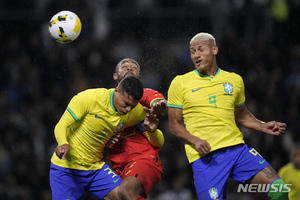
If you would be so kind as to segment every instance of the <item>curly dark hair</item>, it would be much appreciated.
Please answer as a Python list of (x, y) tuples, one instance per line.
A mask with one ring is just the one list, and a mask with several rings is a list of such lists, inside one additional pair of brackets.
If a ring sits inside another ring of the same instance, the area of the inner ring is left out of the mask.
[(133, 76), (128, 76), (130, 77), (126, 77), (119, 83), (118, 87), (120, 91), (120, 93), (123, 93), (124, 95), (124, 92), (128, 95), (133, 97), (133, 99), (138, 101), (142, 98), (143, 94), (143, 85), (140, 79), (137, 78)]

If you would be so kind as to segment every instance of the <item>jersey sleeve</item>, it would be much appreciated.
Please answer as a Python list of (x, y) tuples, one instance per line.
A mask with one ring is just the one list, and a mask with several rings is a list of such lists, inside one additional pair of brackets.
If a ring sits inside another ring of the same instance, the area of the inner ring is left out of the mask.
[(131, 120), (130, 121), (129, 126), (139, 126), (139, 124), (141, 124), (144, 120), (146, 115), (146, 111), (144, 110), (142, 105), (140, 103), (131, 111), (130, 112), (130, 116)]
[(178, 108), (182, 108), (183, 104), (182, 86), (180, 77), (178, 76), (176, 76), (171, 83), (169, 88), (168, 91), (168, 101), (167, 106), (169, 107)]
[(144, 93), (142, 99), (141, 98), (140, 102), (142, 105), (150, 108), (152, 105), (153, 101), (160, 99), (165, 99), (164, 95), (155, 90), (147, 88), (144, 88)]
[(162, 132), (160, 131), (162, 130), (157, 129), (154, 133), (150, 133), (146, 131), (147, 132), (143, 132), (143, 135), (147, 138), (151, 145), (153, 145), (153, 146), (161, 148), (163, 146), (164, 142), (164, 137)]
[(235, 107), (239, 107), (243, 105), (244, 105), (245, 101), (245, 94), (244, 83), (242, 77), (238, 75), (239, 81), (239, 92), (236, 98), (235, 103)]
[(156, 130), (154, 133), (149, 133), (147, 130), (146, 132), (142, 126), (143, 122), (144, 121), (142, 121), (135, 125), (135, 126), (142, 134), (143, 132), (143, 134), (150, 143), (153, 146), (161, 148), (163, 146), (164, 142), (164, 138), (163, 134), (161, 130), (157, 129)]
[(91, 105), (93, 105), (93, 102), (95, 98), (92, 98), (93, 95), (87, 94), (91, 92), (81, 92), (72, 98), (61, 118), (55, 127), (54, 134), (55, 132), (55, 137), (58, 144), (59, 145), (65, 144), (68, 143), (67, 138), (67, 128), (74, 123), (78, 122), (88, 111)]
[(79, 93), (71, 99), (71, 100), (67, 108), (67, 110), (69, 113), (73, 118), (76, 121), (80, 120), (91, 108), (94, 104), (96, 97), (97, 96), (93, 95), (93, 90), (86, 90), (86, 91)]

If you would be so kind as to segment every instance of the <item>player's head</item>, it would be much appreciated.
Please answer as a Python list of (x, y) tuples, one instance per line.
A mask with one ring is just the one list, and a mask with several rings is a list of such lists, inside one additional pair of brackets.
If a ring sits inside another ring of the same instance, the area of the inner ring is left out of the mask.
[(197, 34), (190, 40), (190, 48), (191, 58), (195, 66), (198, 70), (199, 72), (204, 71), (213, 66), (216, 66), (216, 56), (218, 52), (218, 47), (216, 43), (215, 39), (211, 34), (202, 32)]
[(122, 79), (115, 90), (114, 94), (113, 103), (117, 111), (122, 115), (124, 115), (131, 111), (139, 102), (143, 95), (143, 87), (142, 83), (140, 79), (133, 76), (127, 76)]
[(201, 33), (196, 34), (190, 41), (190, 45), (191, 44), (198, 41), (209, 41), (211, 46), (215, 46), (216, 44), (215, 38), (213, 37), (214, 36), (208, 33), (201, 32)]
[(126, 58), (122, 60), (116, 65), (115, 72), (113, 75), (113, 79), (119, 82), (125, 77), (128, 76), (134, 76), (137, 78), (141, 79), (140, 74), (140, 67), (137, 61), (133, 59), (129, 58)]
[(292, 152), (290, 154), (290, 159), (291, 161), (297, 169), (300, 169), (300, 144), (299, 144), (294, 148), (293, 148)]

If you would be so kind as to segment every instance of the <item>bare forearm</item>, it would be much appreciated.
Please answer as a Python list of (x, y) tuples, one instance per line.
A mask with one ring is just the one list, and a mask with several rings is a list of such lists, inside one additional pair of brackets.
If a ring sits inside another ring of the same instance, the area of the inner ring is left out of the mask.
[(247, 110), (247, 109), (244, 105), (244, 107), (237, 109), (235, 113), (236, 122), (241, 125), (247, 128), (259, 131), (262, 131), (264, 126), (264, 122), (255, 118), (255, 116)]
[(183, 140), (187, 143), (192, 144), (197, 151), (202, 155), (207, 154), (211, 149), (210, 145), (207, 141), (197, 137), (191, 134), (180, 124), (174, 124), (170, 126), (170, 130), (173, 135)]
[(255, 118), (253, 114), (249, 112), (245, 106), (244, 106), (240, 108), (236, 108), (235, 113), (236, 122), (241, 125), (247, 128), (263, 132), (268, 134), (275, 135), (280, 135), (286, 131), (286, 124), (281, 122), (272, 121), (266, 122), (264, 122)]
[(247, 128), (259, 131), (262, 131), (263, 129), (264, 123), (266, 123), (262, 121), (257, 119), (252, 115), (251, 118), (249, 115), (248, 119), (237, 123), (239, 123), (239, 124)]
[(211, 149), (211, 148), (208, 142), (191, 134), (181, 125), (182, 119), (182, 113), (181, 109), (173, 108), (169, 108), (168, 110), (169, 120), (169, 124), (170, 132), (175, 136), (183, 140), (187, 143), (194, 145), (194, 147), (199, 153), (204, 155), (204, 154), (208, 153)]
[(178, 123), (170, 125), (170, 130), (171, 134), (172, 134), (178, 138), (179, 138), (187, 142), (188, 143), (194, 144), (195, 142), (198, 138), (195, 136), (194, 136), (187, 131), (181, 124), (176, 124)]

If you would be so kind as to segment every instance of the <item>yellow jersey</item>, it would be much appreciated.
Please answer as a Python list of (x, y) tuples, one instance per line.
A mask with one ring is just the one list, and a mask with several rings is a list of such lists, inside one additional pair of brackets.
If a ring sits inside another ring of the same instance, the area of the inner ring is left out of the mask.
[[(168, 92), (168, 107), (182, 109), (183, 120), (187, 131), (191, 134), (207, 141), (210, 145), (212, 151), (225, 147), (232, 146), (238, 144), (244, 143), (243, 135), (238, 128), (235, 121), (234, 111), (236, 107), (242, 106), (245, 102), (244, 85), (242, 77), (234, 73), (227, 72), (218, 68), (216, 74), (212, 76), (202, 75), (198, 70), (194, 70), (183, 75), (176, 76), (171, 83)], [(186, 143), (185, 148), (188, 159), (190, 163), (204, 156), (199, 154), (194, 145)]]
[(300, 169), (298, 169), (292, 164), (294, 163), (288, 163), (280, 169), (278, 173), (279, 175), (286, 184), (288, 184), (289, 188), (291, 189), (289, 193), (289, 200), (299, 200), (300, 198)]
[(67, 155), (65, 161), (61, 159), (54, 153), (50, 161), (55, 165), (67, 168), (82, 170), (95, 170), (100, 169), (104, 165), (103, 156), (104, 147), (112, 136), (118, 132), (126, 128), (134, 125), (145, 119), (145, 112), (141, 104), (139, 104), (126, 115), (122, 115), (118, 113), (113, 104), (113, 99), (114, 89), (91, 89), (83, 91), (72, 98), (67, 108), (58, 123), (66, 124), (67, 130), (66, 135), (61, 131), (57, 131), (62, 134), (55, 134), (59, 145), (66, 143), (68, 143), (70, 147), (70, 151)]

